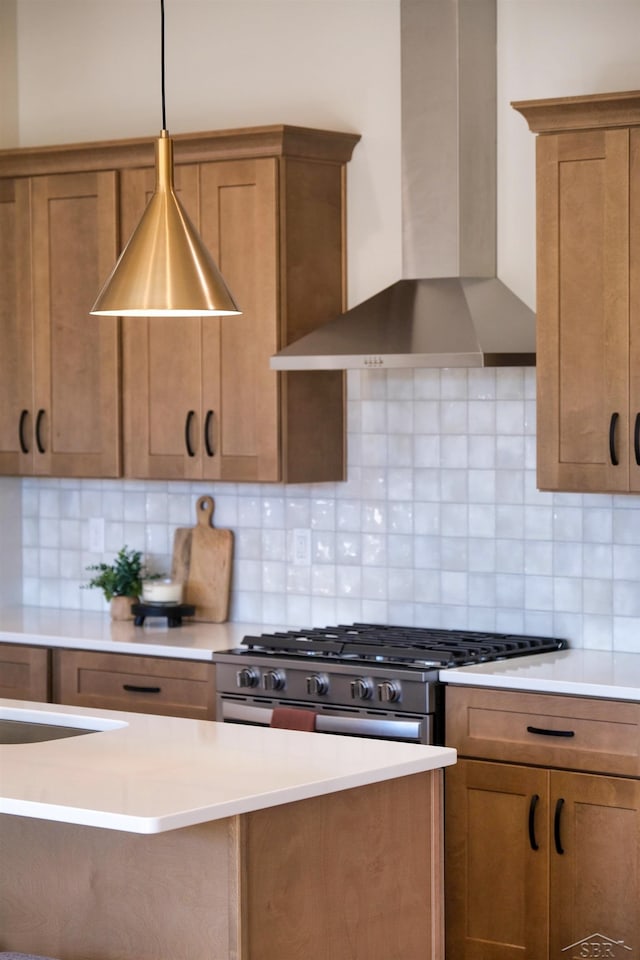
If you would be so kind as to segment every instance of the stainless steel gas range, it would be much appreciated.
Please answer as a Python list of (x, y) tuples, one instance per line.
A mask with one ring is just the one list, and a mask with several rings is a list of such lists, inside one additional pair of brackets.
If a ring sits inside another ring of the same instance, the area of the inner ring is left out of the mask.
[(566, 641), (554, 638), (481, 632), (357, 624), (289, 631), (245, 637), (239, 648), (216, 653), (216, 718), (225, 722), (271, 726), (276, 712), (282, 712), (283, 707), (312, 713), (317, 732), (433, 744), (444, 744), (443, 686), (439, 681), (439, 671), (448, 668), (558, 650), (567, 646)]

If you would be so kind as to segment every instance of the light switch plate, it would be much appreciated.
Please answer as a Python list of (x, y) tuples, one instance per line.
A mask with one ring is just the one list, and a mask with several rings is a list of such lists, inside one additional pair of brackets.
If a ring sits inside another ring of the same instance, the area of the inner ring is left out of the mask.
[(93, 553), (103, 553), (105, 548), (105, 525), (104, 518), (100, 517), (89, 518), (89, 551)]
[(293, 530), (293, 565), (310, 565), (311, 561), (311, 533), (310, 529), (298, 528)]

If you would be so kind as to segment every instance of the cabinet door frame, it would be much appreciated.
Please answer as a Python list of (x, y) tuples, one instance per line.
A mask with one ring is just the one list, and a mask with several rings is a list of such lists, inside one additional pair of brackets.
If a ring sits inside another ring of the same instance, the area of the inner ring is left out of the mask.
[[(519, 765), (462, 759), (445, 773), (446, 821), (445, 896), (447, 956), (460, 960), (541, 960), (546, 956), (548, 938), (548, 774), (546, 770)], [(503, 940), (491, 940), (489, 925), (492, 919), (503, 926)], [(499, 919), (507, 904), (510, 915)]]
[[(629, 129), (615, 129), (541, 135), (537, 139), (537, 426), (538, 484), (541, 489), (586, 492), (626, 492), (629, 488), (630, 423), (629, 414)], [(593, 415), (594, 423), (583, 409), (585, 397), (598, 401), (581, 371), (580, 355), (570, 354), (563, 332), (563, 323), (572, 331), (575, 345), (582, 320), (581, 307), (584, 311), (584, 324), (603, 322), (601, 350), (591, 347), (590, 365), (603, 358), (602, 403)], [(594, 278), (594, 291), (601, 270), (601, 318), (582, 295), (582, 283)], [(580, 202), (581, 178), (601, 189), (600, 204), (589, 220), (590, 204)], [(602, 222), (601, 245), (595, 248), (587, 240), (592, 234), (593, 220)], [(572, 230), (563, 231), (563, 213), (577, 217)], [(609, 436), (613, 429), (618, 464), (611, 462)], [(573, 382), (563, 379), (563, 366), (572, 370)], [(592, 167), (592, 179), (587, 164), (596, 163), (599, 169)]]
[(640, 781), (629, 779), (563, 771), (550, 771), (549, 833), (552, 839), (550, 857), (550, 960), (565, 960), (570, 945), (593, 940), (593, 952), (578, 953), (578, 948), (570, 955), (607, 956), (605, 944), (611, 940), (621, 944), (612, 956), (627, 954), (622, 943), (636, 951), (640, 946), (640, 914), (638, 910), (638, 898), (640, 891)]
[(0, 179), (0, 203), (2, 210), (2, 246), (6, 248), (6, 255), (3, 259), (5, 281), (0, 292), (0, 336), (2, 340), (2, 354), (0, 365), (4, 400), (0, 428), (0, 475), (30, 475), (33, 471), (34, 448), (33, 375), (33, 332), (30, 228), (31, 216), (31, 181), (27, 178)]
[[(117, 208), (116, 199), (117, 177), (115, 171), (66, 173), (34, 178), (32, 184), (31, 238), (33, 263), (34, 387), (35, 446), (33, 471), (35, 475), (70, 477), (120, 477), (120, 376), (119, 319), (114, 317), (94, 317), (89, 314), (93, 289), (89, 290), (85, 314), (78, 305), (75, 315), (70, 316), (63, 312), (63, 323), (76, 330), (66, 338), (75, 341), (73, 359), (81, 365), (89, 350), (98, 350), (99, 382), (92, 382), (92, 397), (79, 397), (68, 357), (62, 357), (63, 371), (55, 371), (54, 325), (57, 321), (52, 315), (59, 279), (55, 274), (54, 261), (59, 251), (52, 249), (52, 213), (56, 203), (94, 200), (96, 257), (95, 267), (96, 289), (112, 268), (117, 254)], [(55, 397), (70, 391), (74, 394), (68, 404), (81, 424), (85, 411), (91, 410), (99, 431), (92, 450), (74, 449), (76, 424), (68, 425), (54, 408)], [(97, 327), (98, 333), (87, 344), (83, 344), (83, 325)], [(56, 240), (63, 245), (63, 237)]]

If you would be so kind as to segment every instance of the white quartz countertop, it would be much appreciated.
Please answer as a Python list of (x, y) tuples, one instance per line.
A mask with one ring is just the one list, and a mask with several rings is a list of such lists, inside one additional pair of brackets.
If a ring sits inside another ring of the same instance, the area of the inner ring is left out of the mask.
[(15, 719), (101, 729), (90, 734), (36, 743), (0, 744), (0, 813), (141, 833), (156, 833), (443, 767), (454, 763), (457, 755), (453, 749), (212, 722), (0, 699), (0, 719)]
[(212, 661), (215, 653), (238, 646), (246, 634), (254, 635), (284, 628), (280, 625), (268, 625), (252, 623), (203, 623), (184, 620), (179, 627), (168, 628), (166, 618), (146, 618), (143, 626), (135, 626), (133, 621), (112, 621), (108, 614), (17, 606), (0, 608), (0, 643), (17, 643), (41, 646), (61, 647), (205, 661)]
[(549, 653), (440, 671), (440, 677), (445, 683), (581, 696), (622, 700), (640, 701), (640, 654), (582, 649), (570, 649)]

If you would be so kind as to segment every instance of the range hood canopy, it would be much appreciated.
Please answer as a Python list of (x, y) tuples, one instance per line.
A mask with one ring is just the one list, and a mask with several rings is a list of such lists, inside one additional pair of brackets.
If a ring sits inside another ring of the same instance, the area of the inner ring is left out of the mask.
[(292, 343), (271, 358), (271, 368), (281, 370), (413, 367), (465, 367), (534, 365), (535, 361), (535, 314), (496, 277), (496, 0), (401, 0), (403, 279)]

